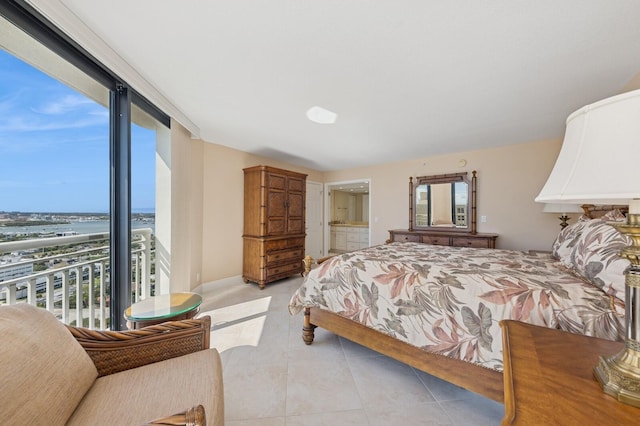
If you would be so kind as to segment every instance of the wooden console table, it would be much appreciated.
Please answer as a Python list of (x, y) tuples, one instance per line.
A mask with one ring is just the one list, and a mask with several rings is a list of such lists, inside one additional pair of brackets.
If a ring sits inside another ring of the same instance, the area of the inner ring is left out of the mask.
[(593, 374), (593, 367), (597, 364), (600, 355), (611, 355), (620, 351), (624, 343), (605, 340), (527, 324), (516, 321), (506, 320), (500, 322), (503, 336), (505, 415), (502, 421), (502, 426), (509, 425), (635, 425), (640, 424), (640, 408), (624, 404), (603, 393)]

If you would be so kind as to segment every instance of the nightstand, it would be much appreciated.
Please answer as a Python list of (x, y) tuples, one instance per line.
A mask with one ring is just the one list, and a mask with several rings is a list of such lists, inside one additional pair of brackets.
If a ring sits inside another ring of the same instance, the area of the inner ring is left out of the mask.
[(615, 399), (603, 393), (593, 374), (593, 367), (597, 364), (600, 355), (611, 355), (620, 351), (624, 343), (605, 340), (532, 325), (516, 321), (506, 320), (500, 322), (503, 335), (504, 381), (505, 416), (500, 424), (505, 425), (636, 425), (640, 423), (640, 408), (620, 403)]

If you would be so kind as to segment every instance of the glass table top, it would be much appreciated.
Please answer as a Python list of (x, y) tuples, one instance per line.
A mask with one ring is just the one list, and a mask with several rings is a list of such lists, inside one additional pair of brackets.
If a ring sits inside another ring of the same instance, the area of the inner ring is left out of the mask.
[(125, 318), (128, 320), (153, 320), (173, 317), (192, 310), (198, 307), (202, 302), (202, 297), (196, 293), (187, 292), (183, 293), (174, 293), (150, 297), (134, 304), (125, 310)]

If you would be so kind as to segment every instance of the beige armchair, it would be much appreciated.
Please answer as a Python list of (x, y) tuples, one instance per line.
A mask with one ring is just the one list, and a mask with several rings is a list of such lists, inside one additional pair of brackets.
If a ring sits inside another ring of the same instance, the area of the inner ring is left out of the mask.
[(11, 366), (3, 376), (3, 384), (0, 388), (0, 400), (7, 409), (2, 410), (1, 419), (4, 424), (97, 424), (141, 425), (145, 424), (192, 425), (220, 425), (224, 423), (224, 401), (220, 358), (216, 349), (209, 349), (210, 327), (211, 321), (209, 317), (165, 323), (136, 330), (119, 332), (91, 330), (63, 325), (50, 312), (25, 304), (12, 306), (0, 306), (0, 363)]

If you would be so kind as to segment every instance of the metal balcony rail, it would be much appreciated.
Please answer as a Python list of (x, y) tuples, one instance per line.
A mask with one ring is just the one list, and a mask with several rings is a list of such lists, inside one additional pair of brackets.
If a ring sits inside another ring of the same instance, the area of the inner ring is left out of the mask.
[[(0, 263), (0, 304), (14, 304), (24, 302), (47, 309), (66, 324), (79, 325), (93, 329), (109, 329), (110, 278), (109, 233), (95, 233), (58, 237), (52, 237), (0, 243), (0, 256), (10, 254), (21, 259), (16, 262)], [(132, 300), (136, 302), (152, 295), (153, 281), (151, 268), (153, 251), (152, 246), (152, 230), (148, 228), (132, 230), (132, 248), (131, 252), (132, 268), (131, 284), (132, 288)]]

